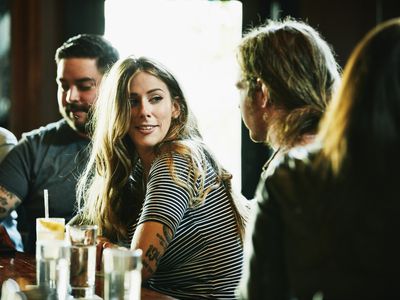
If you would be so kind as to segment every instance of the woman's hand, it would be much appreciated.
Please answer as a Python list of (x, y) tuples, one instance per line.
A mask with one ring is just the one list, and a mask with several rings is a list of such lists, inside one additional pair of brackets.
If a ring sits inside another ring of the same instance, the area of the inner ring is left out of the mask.
[(111, 243), (109, 239), (105, 238), (106, 237), (99, 236), (98, 238), (97, 236), (96, 255), (96, 270), (100, 271), (102, 268), (102, 258), (103, 250), (106, 248), (114, 248), (119, 247), (115, 244)]

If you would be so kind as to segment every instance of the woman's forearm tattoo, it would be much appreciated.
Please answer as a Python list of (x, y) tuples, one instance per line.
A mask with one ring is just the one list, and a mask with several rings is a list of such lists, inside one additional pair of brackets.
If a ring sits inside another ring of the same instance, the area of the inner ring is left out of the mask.
[(163, 225), (163, 235), (157, 233), (156, 237), (157, 236), (158, 237), (160, 245), (164, 248), (164, 252), (165, 251), (169, 244), (172, 239), (172, 235), (171, 231), (167, 226)]
[(166, 250), (169, 244), (172, 239), (172, 233), (170, 229), (166, 226), (164, 224), (163, 229), (163, 234), (157, 233), (156, 235), (158, 239), (160, 247), (156, 246), (152, 244), (149, 246), (145, 253), (145, 258), (143, 262), (143, 266), (149, 271), (147, 272), (153, 273), (154, 271), (151, 265), (154, 262), (156, 266), (158, 265), (162, 255)]

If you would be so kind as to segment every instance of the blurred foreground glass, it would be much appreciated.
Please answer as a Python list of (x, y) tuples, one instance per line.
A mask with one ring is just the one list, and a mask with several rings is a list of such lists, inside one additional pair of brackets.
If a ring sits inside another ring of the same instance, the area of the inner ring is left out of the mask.
[(69, 298), (69, 281), (70, 259), (70, 249), (66, 241), (52, 240), (38, 240), (36, 247), (36, 260), (37, 284), (39, 288), (47, 291), (49, 295), (53, 295), (60, 300)]
[(142, 250), (139, 249), (134, 251), (120, 248), (108, 248), (103, 251), (104, 267), (104, 300), (140, 300), (141, 294), (141, 274), (142, 264), (141, 262)]
[(67, 225), (67, 239), (70, 243), (71, 253), (70, 281), (71, 291), (71, 295), (75, 298), (93, 298), (95, 289), (96, 250), (97, 226), (93, 225), (76, 226), (74, 225)]

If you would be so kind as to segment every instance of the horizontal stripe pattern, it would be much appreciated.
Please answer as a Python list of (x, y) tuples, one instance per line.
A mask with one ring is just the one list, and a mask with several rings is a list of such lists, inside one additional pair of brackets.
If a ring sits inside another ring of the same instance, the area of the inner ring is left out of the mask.
[[(195, 183), (193, 173), (189, 167), (188, 161), (182, 155), (174, 154), (173, 159), (175, 173), (180, 180), (193, 188), (185, 188), (177, 183), (172, 179), (168, 165), (169, 160), (167, 156), (161, 156), (156, 159), (151, 168), (148, 180), (145, 201), (138, 222), (132, 226), (129, 235), (130, 240), (137, 225), (147, 221), (156, 221), (164, 224), (173, 230), (174, 237), (161, 260), (156, 272), (147, 283), (148, 287), (165, 294), (181, 299), (235, 299), (234, 293), (241, 276), (243, 256), (242, 248), (229, 198), (223, 186), (212, 189), (208, 194), (203, 204), (197, 207), (191, 207), (190, 204), (194, 197), (199, 197), (200, 178)], [(208, 163), (204, 185), (206, 189), (216, 183), (216, 173)], [(135, 182), (141, 182), (141, 167), (139, 164), (133, 173)]]

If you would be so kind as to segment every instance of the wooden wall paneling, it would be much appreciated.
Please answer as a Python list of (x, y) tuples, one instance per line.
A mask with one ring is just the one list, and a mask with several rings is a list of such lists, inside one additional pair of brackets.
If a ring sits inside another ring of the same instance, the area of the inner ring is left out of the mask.
[(19, 139), (21, 133), (31, 130), (47, 123), (51, 120), (58, 118), (57, 111), (56, 95), (54, 53), (56, 48), (58, 27), (56, 21), (58, 17), (56, 9), (56, 4), (60, 1), (44, 0), (13, 0), (11, 6), (11, 60), (12, 64), (11, 71), (11, 97), (12, 101), (10, 115), (10, 128)]
[(11, 97), (12, 101), (10, 113), (10, 126), (12, 131), (19, 137), (20, 133), (25, 129), (27, 125), (34, 123), (37, 116), (35, 113), (35, 106), (37, 106), (40, 95), (39, 89), (40, 77), (40, 70), (39, 66), (40, 62), (38, 36), (39, 38), (40, 8), (38, 4), (39, 0), (24, 1), (22, 0), (14, 0), (11, 5), (11, 35), (12, 39), (11, 50), (12, 71), (11, 80)]

